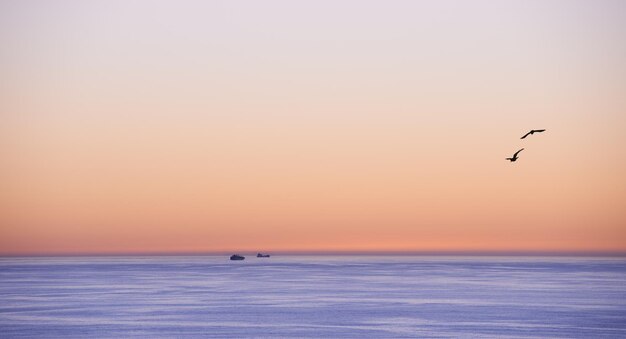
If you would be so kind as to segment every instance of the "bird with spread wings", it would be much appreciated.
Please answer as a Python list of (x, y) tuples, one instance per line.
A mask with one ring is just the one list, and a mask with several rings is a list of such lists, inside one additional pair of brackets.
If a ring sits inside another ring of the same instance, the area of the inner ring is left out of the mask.
[(525, 138), (529, 135), (533, 135), (535, 133), (543, 132), (546, 130), (544, 129), (540, 129), (536, 130), (532, 130), (524, 135), (519, 139), (523, 139)]
[(508, 158), (505, 159), (508, 160), (512, 162), (515, 162), (518, 158), (518, 153), (519, 153), (523, 150), (525, 149), (523, 148), (519, 150), (512, 156), (514, 157)]

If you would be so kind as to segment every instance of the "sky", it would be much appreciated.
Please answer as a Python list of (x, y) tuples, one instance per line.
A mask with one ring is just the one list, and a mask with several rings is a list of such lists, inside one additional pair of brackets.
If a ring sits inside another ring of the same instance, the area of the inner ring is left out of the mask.
[[(162, 253), (330, 251), (533, 251), (626, 252), (626, 4), (622, 1), (356, 1), (163, 1), (1, 0), (0, 11), (0, 255), (99, 253)], [(520, 140), (529, 129), (548, 130)], [(504, 160), (523, 147), (516, 163)]]

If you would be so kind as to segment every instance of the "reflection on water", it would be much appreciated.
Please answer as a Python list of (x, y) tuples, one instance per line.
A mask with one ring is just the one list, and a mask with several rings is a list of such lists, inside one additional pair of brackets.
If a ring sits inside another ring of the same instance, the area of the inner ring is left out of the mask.
[(218, 338), (265, 337), (363, 337), (581, 337), (626, 337), (626, 258), (488, 257), (466, 257), (420, 256), (406, 257), (372, 256), (275, 256), (269, 258), (247, 257), (245, 261), (236, 262), (217, 256), (185, 257), (0, 258), (0, 337), (82, 338), (87, 337), (214, 337)]

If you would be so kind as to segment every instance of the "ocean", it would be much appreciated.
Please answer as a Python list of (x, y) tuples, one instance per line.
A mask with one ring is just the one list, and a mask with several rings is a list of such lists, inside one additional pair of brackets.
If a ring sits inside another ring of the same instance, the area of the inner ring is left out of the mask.
[(268, 258), (249, 256), (243, 261), (230, 261), (227, 256), (39, 257), (0, 257), (0, 338), (353, 338), (621, 338), (626, 338), (626, 257), (444, 256), (275, 256)]

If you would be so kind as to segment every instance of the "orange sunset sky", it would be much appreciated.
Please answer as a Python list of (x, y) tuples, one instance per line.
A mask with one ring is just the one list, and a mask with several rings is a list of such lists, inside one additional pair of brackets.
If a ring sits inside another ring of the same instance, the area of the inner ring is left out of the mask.
[[(92, 1), (73, 0), (43, 1), (0, 1), (0, 255), (32, 254), (271, 251), (626, 251), (626, 3), (622, 1)], [(525, 148), (515, 164), (504, 160), (520, 148)], [(548, 131), (519, 140), (531, 128)]]

